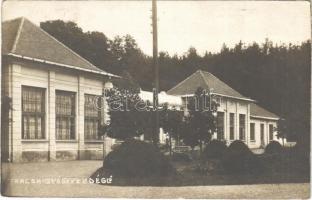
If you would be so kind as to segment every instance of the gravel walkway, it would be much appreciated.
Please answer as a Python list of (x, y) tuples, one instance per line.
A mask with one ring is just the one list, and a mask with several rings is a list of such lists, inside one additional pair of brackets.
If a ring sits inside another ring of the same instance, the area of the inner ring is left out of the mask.
[[(105, 186), (84, 182), (92, 173), (102, 165), (102, 161), (69, 161), (65, 162), (28, 163), (12, 164), (3, 164), (2, 169), (2, 176), (5, 180), (2, 186), (2, 195), (9, 196), (26, 196), (49, 197), (113, 197), (136, 198), (217, 198), (221, 199), (230, 198), (244, 198), (248, 199), (253, 198), (261, 199), (265, 198), (270, 199), (276, 198), (281, 199), (306, 199), (310, 197), (310, 186), (308, 183), (290, 184), (268, 184), (246, 185), (209, 186), (172, 187), (131, 187)], [(73, 179), (75, 183), (65, 182)], [(62, 183), (57, 183), (58, 180), (65, 181)], [(35, 181), (34, 184), (30, 182)]]

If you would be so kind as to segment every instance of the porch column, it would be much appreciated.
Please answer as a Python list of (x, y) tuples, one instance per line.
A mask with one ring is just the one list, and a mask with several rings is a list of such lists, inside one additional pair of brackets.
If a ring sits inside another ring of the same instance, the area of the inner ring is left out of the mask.
[(235, 129), (234, 140), (239, 140), (239, 113), (238, 106), (238, 102), (235, 102), (235, 121), (234, 119)]
[(77, 103), (77, 119), (76, 128), (78, 144), (78, 159), (84, 159), (85, 157), (85, 152), (84, 133), (84, 95), (85, 93), (84, 88), (84, 84), (85, 80), (83, 76), (79, 75), (78, 80), (78, 84)]
[(48, 107), (47, 111), (48, 111), (47, 115), (48, 117), (47, 136), (49, 140), (49, 150), (48, 148), (49, 154), (49, 160), (51, 161), (55, 161), (56, 159), (56, 143), (55, 138), (56, 140), (55, 119), (56, 119), (55, 116), (55, 72), (53, 71), (49, 71), (48, 78), (48, 103), (47, 107)]
[(21, 106), (22, 98), (21, 77), (20, 79), (21, 73), (21, 66), (14, 64), (13, 63), (10, 67), (11, 82), (10, 87), (10, 96), (12, 99), (12, 109), (10, 119), (11, 117), (10, 136), (11, 134), (10, 141), (10, 158), (11, 162), (18, 162), (22, 161), (22, 146), (21, 142), (22, 136), (21, 138), (22, 132), (22, 113)]
[(250, 130), (250, 105), (251, 104), (247, 103), (247, 109), (246, 118), (246, 122), (247, 126), (246, 127), (246, 131), (245, 135), (246, 141), (247, 146), (249, 146), (249, 142)]
[(229, 143), (229, 121), (228, 106), (229, 108), (228, 104), (228, 102), (229, 104), (228, 99), (224, 98), (225, 100), (225, 108), (226, 106), (224, 114), (225, 115), (224, 118), (225, 122), (224, 123), (224, 138), (227, 144)]
[[(105, 134), (104, 140), (103, 157), (105, 157), (111, 150), (112, 145), (113, 145), (115, 140), (111, 138), (106, 135)], [(103, 113), (102, 117), (103, 119), (103, 123), (107, 124), (110, 120), (109, 109), (106, 98), (104, 95), (104, 100)], [(105, 91), (110, 89), (113, 88), (113, 84), (109, 80), (105, 82), (103, 87)]]

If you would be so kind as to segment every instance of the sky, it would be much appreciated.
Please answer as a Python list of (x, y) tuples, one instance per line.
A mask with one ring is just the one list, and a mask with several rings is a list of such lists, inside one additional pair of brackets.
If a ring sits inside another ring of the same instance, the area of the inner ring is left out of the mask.
[[(206, 52), (219, 52), (223, 44), (225, 44), (230, 47), (242, 40), (246, 44), (254, 42), (263, 43), (266, 37), (276, 43), (299, 43), (311, 38), (310, 7), (309, 2), (305, 1), (185, 1), (158, 1), (158, 45), (159, 51), (165, 51), (172, 55), (176, 54), (183, 55), (191, 47), (195, 47), (201, 56)], [(104, 33), (108, 38), (112, 39), (117, 35), (122, 36), (128, 34), (133, 36), (144, 53), (152, 55), (151, 1), (5, 1), (2, 6), (2, 20), (7, 20), (23, 16), (27, 18), (38, 25), (43, 21), (60, 19), (66, 21), (74, 21), (85, 31), (99, 31)]]

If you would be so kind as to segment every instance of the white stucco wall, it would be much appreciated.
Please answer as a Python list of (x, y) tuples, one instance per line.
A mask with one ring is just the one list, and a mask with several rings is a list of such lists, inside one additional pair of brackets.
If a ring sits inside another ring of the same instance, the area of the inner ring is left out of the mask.
[[(233, 140), (230, 140), (230, 113), (234, 113), (234, 140), (239, 140), (239, 114), (244, 114), (245, 116), (245, 141), (244, 141), (248, 146), (249, 144), (249, 134), (248, 136), (249, 130), (249, 126), (248, 128), (249, 120), (249, 115), (250, 111), (249, 102), (241, 100), (231, 99), (233, 98), (221, 97), (216, 97), (216, 99), (218, 99), (219, 106), (217, 110), (219, 112), (223, 112), (224, 114), (224, 138), (227, 144), (229, 145)], [(216, 132), (213, 136), (214, 139), (217, 139), (217, 135)]]
[[(104, 138), (105, 144), (103, 147), (103, 141), (84, 141), (84, 95), (87, 94), (101, 95), (104, 88), (105, 82), (110, 81), (101, 77), (97, 77), (90, 74), (82, 74), (77, 71), (69, 71), (40, 64), (34, 64), (19, 62), (13, 62), (3, 66), (3, 74), (6, 78), (3, 86), (4, 94), (12, 98), (12, 103), (13, 109), (9, 115), (12, 119), (12, 123), (7, 125), (8, 129), (6, 139), (8, 143), (5, 148), (10, 152), (9, 160), (15, 162), (23, 161), (22, 152), (48, 152), (49, 160), (57, 160), (57, 152), (68, 151), (73, 151), (73, 156), (71, 159), (84, 159), (86, 151), (94, 151), (103, 155), (108, 153), (113, 142), (111, 138)], [(22, 121), (21, 100), (22, 86), (40, 87), (45, 89), (45, 139), (37, 140), (24, 140), (21, 138), (22, 132)], [(55, 90), (60, 90), (74, 92), (76, 95), (76, 135), (75, 140), (59, 141), (55, 140)], [(105, 118), (109, 117), (106, 111)]]
[[(264, 126), (264, 140), (262, 143), (264, 143), (264, 147), (265, 146), (270, 143), (269, 134), (269, 126), (272, 125), (273, 125), (273, 140), (271, 141), (277, 141), (281, 144), (283, 144), (283, 139), (277, 137), (277, 131), (275, 130), (277, 127), (277, 120), (272, 119), (258, 118), (251, 117), (251, 123), (255, 123), (255, 135), (256, 139), (255, 143), (251, 144), (250, 147), (253, 148), (257, 148), (261, 147), (261, 139), (260, 128), (261, 124), (265, 125)], [(284, 143), (288, 142), (286, 141), (288, 140), (284, 139)]]
[[(239, 140), (239, 115), (244, 113), (245, 117), (245, 138), (244, 142), (248, 145), (249, 148), (258, 148), (262, 147), (260, 137), (260, 124), (263, 123), (264, 125), (264, 145), (263, 147), (267, 145), (270, 141), (269, 140), (269, 125), (272, 124), (275, 131), (277, 124), (277, 119), (264, 119), (254, 118), (250, 116), (250, 103), (249, 101), (237, 99), (226, 97), (215, 96), (214, 98), (219, 104), (217, 111), (224, 113), (224, 139), (227, 145), (228, 145), (235, 140)], [(230, 141), (230, 113), (234, 113), (234, 139)], [(250, 123), (255, 123), (255, 139), (253, 142), (250, 138)], [(282, 144), (282, 139), (278, 139), (276, 136), (276, 131), (272, 134), (274, 135), (273, 140), (278, 141)], [(213, 139), (217, 139), (217, 133), (215, 132), (212, 137)], [(165, 142), (162, 139), (161, 142)]]

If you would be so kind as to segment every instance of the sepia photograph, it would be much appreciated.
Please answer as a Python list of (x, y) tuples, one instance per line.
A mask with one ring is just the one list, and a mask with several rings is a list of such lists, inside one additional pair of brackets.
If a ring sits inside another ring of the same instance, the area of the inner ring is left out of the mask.
[(311, 1), (187, 1), (145, 0), (129, 1), (105, 0), (101, 1), (85, 0), (8, 0), (2, 2), (1, 15), (1, 195), (7, 197), (133, 198), (146, 199), (310, 199), (311, 91)]

